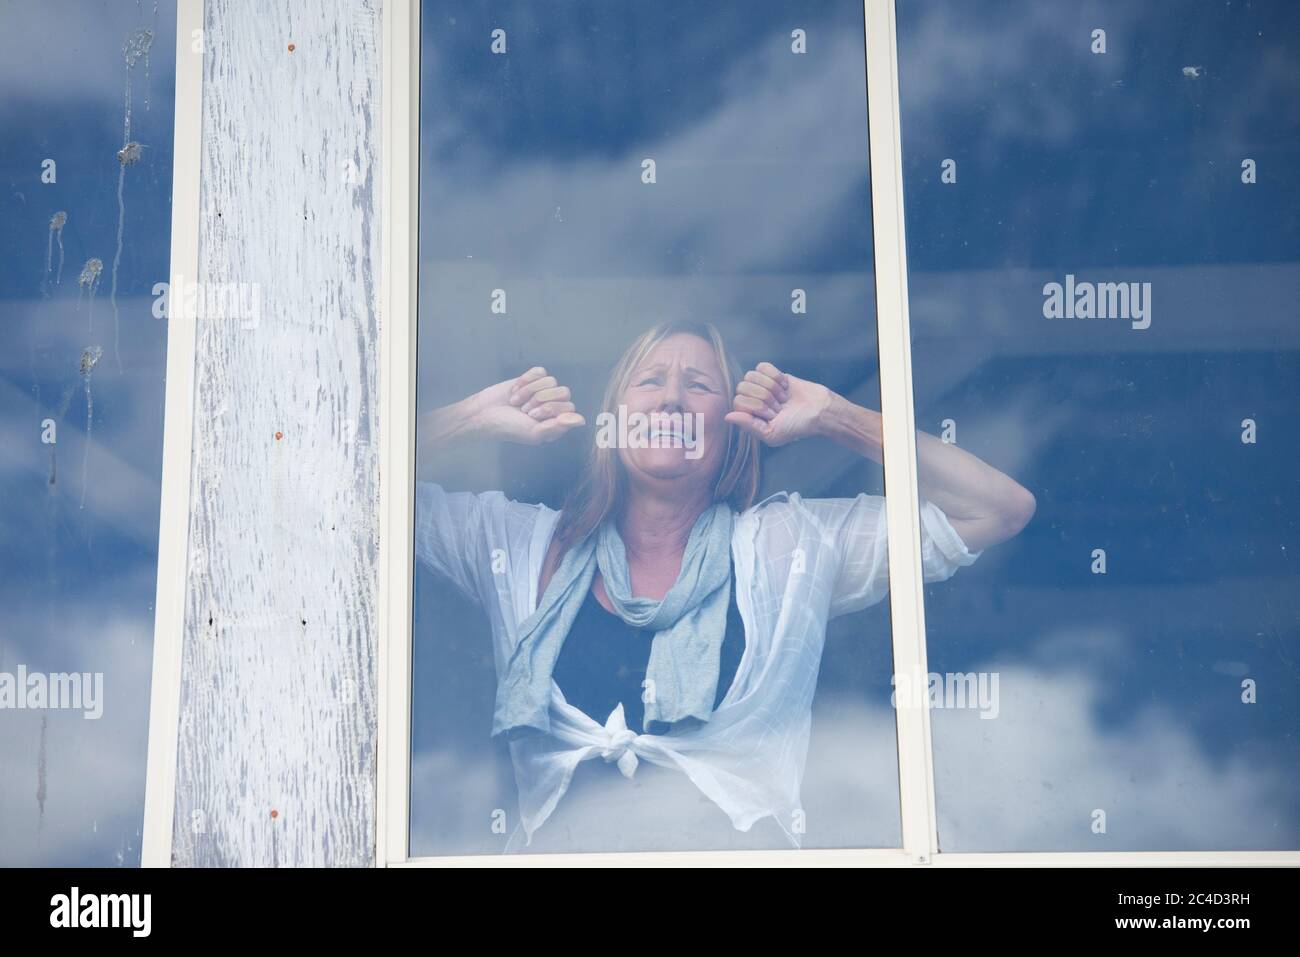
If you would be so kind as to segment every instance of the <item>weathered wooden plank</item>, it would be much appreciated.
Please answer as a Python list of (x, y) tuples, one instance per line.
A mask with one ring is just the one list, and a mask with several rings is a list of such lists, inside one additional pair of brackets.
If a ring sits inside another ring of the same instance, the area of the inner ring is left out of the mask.
[(379, 0), (206, 0), (199, 284), (242, 284), (243, 308), (198, 319), (189, 557), (173, 857), (177, 866), (366, 865), (374, 860), (376, 579), (378, 514), (377, 413), (380, 79)]

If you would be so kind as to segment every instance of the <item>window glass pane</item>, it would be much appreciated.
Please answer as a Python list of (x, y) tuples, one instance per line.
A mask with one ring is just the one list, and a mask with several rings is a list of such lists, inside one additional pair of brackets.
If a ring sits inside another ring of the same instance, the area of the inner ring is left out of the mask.
[(168, 277), (173, 124), (175, 4), (0, 1), (0, 126), (5, 132), (0, 222), (0, 424), (5, 462), (0, 474), (0, 552), (4, 557), (0, 606), (0, 865), (137, 865), (140, 860), (158, 535), (166, 326), (153, 316), (153, 286)]
[[(940, 846), (949, 851), (1293, 849), (1300, 845), (1300, 673), (1297, 669), (1297, 405), (1300, 383), (1294, 300), (1300, 285), (1296, 160), (1300, 147), (1300, 8), (1289, 2), (1222, 3), (931, 0), (899, 4), (902, 124), (917, 425), (952, 444), (930, 448), (920, 464), (953, 505), (957, 530), (987, 552), (958, 584), (926, 590), (930, 671), (942, 677), (976, 675), (976, 699), (948, 698), (932, 712)], [(972, 468), (957, 452), (973, 453), (1000, 473)], [(1024, 488), (1036, 498), (1036, 513), (1017, 534), (1028, 512)]]
[[(862, 3), (520, 3), (424, 3), (422, 28), (418, 448), (411, 828), (412, 855), (549, 851), (892, 846), (900, 841), (881, 465), (867, 453), (879, 428)], [(743, 374), (766, 361), (791, 378), (756, 387), (782, 392), (776, 447), (755, 440), (762, 471), (753, 496), (748, 433), (723, 419), (735, 398), (712, 341), (689, 329), (654, 340), (620, 372), (619, 361), (642, 335), (663, 322), (712, 323)], [(557, 421), (555, 441), (528, 445), (537, 423), (509, 403), (512, 379), (541, 366), (583, 419)], [(529, 725), (553, 678), (570, 709), (550, 701), (545, 726)], [(833, 400), (842, 428), (834, 440), (821, 403)], [(558, 568), (545, 562), (559, 540), (569, 549)], [(659, 435), (650, 414), (681, 417)], [(623, 614), (601, 605), (612, 584)], [(506, 743), (527, 727), (543, 732)]]

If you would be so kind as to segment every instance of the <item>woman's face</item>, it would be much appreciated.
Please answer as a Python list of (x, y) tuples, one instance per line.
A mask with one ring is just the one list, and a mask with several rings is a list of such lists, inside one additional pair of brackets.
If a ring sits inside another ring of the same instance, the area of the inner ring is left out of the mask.
[(626, 407), (627, 429), (619, 444), (619, 456), (631, 482), (669, 487), (685, 497), (712, 487), (720, 471), (727, 443), (725, 416), (729, 410), (731, 396), (726, 394), (723, 375), (711, 344), (695, 335), (679, 332), (660, 341), (633, 371), (620, 401)]

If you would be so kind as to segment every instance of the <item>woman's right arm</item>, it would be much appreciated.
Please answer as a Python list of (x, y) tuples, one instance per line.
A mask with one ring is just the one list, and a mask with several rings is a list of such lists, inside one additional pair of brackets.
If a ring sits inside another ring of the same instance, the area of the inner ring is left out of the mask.
[(416, 478), (429, 479), (437, 450), (453, 442), (473, 438), (482, 438), (533, 445), (554, 441), (570, 429), (584, 425), (585, 419), (576, 411), (568, 388), (561, 385), (539, 365), (520, 376), (497, 383), (452, 404), (435, 409), (423, 415), (417, 425)]
[(437, 450), (458, 440), (477, 438), (535, 444), (551, 441), (586, 422), (574, 409), (568, 388), (561, 386), (539, 366), (516, 378), (497, 383), (459, 401), (424, 414), (418, 425), (415, 548), (417, 559), (477, 604), (495, 592), (494, 575), (506, 570), (513, 554), (526, 554), (527, 533), (538, 507), (512, 502), (497, 490), (485, 493), (447, 492), (429, 478)]

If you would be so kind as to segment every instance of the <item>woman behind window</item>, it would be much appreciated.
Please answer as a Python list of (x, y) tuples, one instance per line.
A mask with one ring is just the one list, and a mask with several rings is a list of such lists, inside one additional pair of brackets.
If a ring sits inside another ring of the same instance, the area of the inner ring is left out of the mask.
[[(427, 480), (417, 483), (416, 556), (484, 610), (491, 624), (498, 681), (492, 735), (508, 739), (519, 791), (521, 824), (506, 850), (625, 850), (799, 844), (800, 787), (808, 743), (812, 703), (828, 619), (864, 609), (885, 597), (888, 581), (884, 498), (804, 499), (797, 492), (779, 493), (755, 505), (760, 449), (820, 434), (879, 463), (882, 453), (880, 416), (819, 385), (762, 362), (740, 379), (714, 326), (676, 321), (649, 329), (626, 350), (609, 378), (587, 468), (561, 510), (508, 500), (499, 492), (450, 494)], [(1025, 526), (1036, 507), (1031, 493), (977, 457), (918, 432), (924, 579), (940, 582)], [(470, 435), (538, 445), (586, 424), (565, 388), (540, 366), (424, 416), (418, 459), (423, 473), (439, 446)]]

